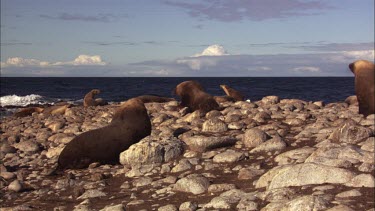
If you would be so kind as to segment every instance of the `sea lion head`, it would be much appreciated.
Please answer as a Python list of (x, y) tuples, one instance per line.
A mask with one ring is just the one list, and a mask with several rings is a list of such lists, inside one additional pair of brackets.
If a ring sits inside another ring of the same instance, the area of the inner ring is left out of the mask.
[(93, 95), (95, 95), (100, 94), (100, 90), (98, 89), (94, 89), (90, 91)]
[(112, 124), (118, 121), (123, 121), (127, 119), (138, 119), (140, 118), (149, 119), (149, 117), (147, 113), (147, 110), (142, 100), (143, 99), (134, 98), (132, 98), (122, 103), (121, 104), (120, 106), (116, 111), (112, 120)]
[(354, 74), (355, 75), (359, 73), (357, 72), (363, 69), (370, 69), (374, 70), (374, 63), (371, 62), (366, 60), (358, 60), (354, 62), (349, 64), (349, 68)]

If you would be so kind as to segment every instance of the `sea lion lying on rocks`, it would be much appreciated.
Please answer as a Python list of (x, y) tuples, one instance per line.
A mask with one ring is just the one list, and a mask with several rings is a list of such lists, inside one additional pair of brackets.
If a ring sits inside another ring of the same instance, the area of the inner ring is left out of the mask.
[(232, 97), (235, 101), (244, 101), (244, 95), (238, 91), (226, 85), (220, 85), (220, 86), (228, 96)]
[(176, 100), (174, 98), (160, 97), (162, 96), (152, 95), (142, 95), (135, 98), (142, 100), (143, 103), (148, 103), (153, 102), (162, 103)]
[(214, 96), (215, 101), (218, 103), (230, 102), (234, 102), (236, 101), (233, 97), (225, 95), (226, 96)]
[(32, 115), (32, 113), (36, 112), (38, 113), (42, 113), (45, 115), (49, 115), (64, 114), (67, 108), (71, 107), (72, 105), (66, 102), (61, 102), (59, 103), (54, 104), (56, 105), (45, 107), (32, 107), (24, 108), (20, 110), (13, 114), (13, 116), (18, 117), (24, 117)]
[(181, 98), (181, 102), (180, 105), (188, 108), (193, 111), (198, 110), (202, 111), (203, 112), (207, 112), (213, 110), (219, 110), (220, 106), (219, 105), (212, 96), (205, 92), (203, 88), (198, 82), (194, 81), (186, 81), (177, 85), (174, 91), (176, 95), (177, 95)]
[(374, 75), (374, 63), (364, 60), (359, 60), (349, 64), (350, 70), (354, 73), (355, 77), (355, 91), (357, 98), (359, 106), (359, 113), (364, 115), (365, 117), (371, 114), (375, 113), (374, 105), (375, 101)]
[(99, 89), (94, 89), (85, 95), (83, 102), (84, 107), (92, 106), (96, 106), (100, 105), (100, 106), (109, 104), (107, 102), (100, 98), (95, 99), (95, 96), (101, 93)]
[(151, 122), (144, 104), (141, 99), (132, 98), (123, 103), (116, 111), (111, 122), (108, 126), (83, 133), (79, 135), (69, 142), (62, 151), (58, 159), (58, 165), (56, 170), (59, 170), (69, 168), (84, 168), (94, 162), (99, 162), (102, 164), (119, 162), (119, 154), (130, 147), (133, 144), (137, 142), (151, 133)]

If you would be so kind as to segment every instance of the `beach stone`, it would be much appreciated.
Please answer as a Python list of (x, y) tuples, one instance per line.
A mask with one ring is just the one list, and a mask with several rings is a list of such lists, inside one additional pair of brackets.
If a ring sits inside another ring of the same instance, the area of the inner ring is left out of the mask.
[(306, 210), (312, 210), (317, 211), (322, 210), (326, 210), (329, 203), (327, 200), (322, 197), (318, 196), (303, 196), (296, 198), (286, 203), (281, 210), (286, 211)]
[(258, 208), (258, 204), (252, 200), (247, 199), (245, 198), (246, 199), (241, 199), (237, 206), (235, 207), (239, 210), (254, 211), (260, 210)]
[(360, 174), (356, 176), (355, 176), (352, 180), (345, 184), (346, 186), (355, 187), (365, 187), (374, 188), (375, 186), (375, 180), (373, 175), (369, 174)]
[(87, 190), (79, 197), (76, 199), (86, 199), (99, 197), (103, 197), (107, 195), (107, 194), (99, 190), (95, 189), (89, 189), (91, 190)]
[(262, 112), (258, 112), (254, 117), (253, 120), (254, 120), (260, 123), (264, 123), (268, 120), (272, 118), (271, 117), (267, 112), (261, 111)]
[[(316, 163), (306, 163), (302, 164), (290, 165), (279, 166), (272, 169), (260, 177), (256, 184), (256, 188), (267, 187), (267, 190), (270, 189), (286, 187), (293, 186), (298, 186), (311, 185), (313, 184), (318, 185), (327, 183), (330, 184), (344, 184), (350, 182), (355, 176), (355, 174), (348, 170), (329, 166), (314, 164)], [(310, 172), (314, 172), (313, 174)]]
[(354, 189), (353, 190), (345, 191), (340, 193), (335, 196), (337, 198), (346, 198), (351, 197), (362, 196), (362, 195), (358, 190)]
[(171, 204), (167, 205), (166, 205), (158, 208), (158, 211), (178, 211), (178, 209), (175, 205)]
[(357, 95), (356, 97), (356, 95), (352, 95), (352, 96), (347, 97), (344, 102), (350, 105), (358, 105)]
[(224, 183), (222, 184), (211, 184), (208, 188), (208, 192), (211, 193), (221, 192), (233, 189), (234, 189), (237, 187), (233, 184), (228, 184)]
[(46, 153), (46, 157), (49, 158), (58, 157), (61, 153), (64, 148), (64, 147), (65, 146), (61, 145), (57, 147), (49, 148), (47, 152)]
[(264, 151), (266, 152), (275, 151), (280, 151), (286, 148), (287, 146), (285, 142), (279, 136), (275, 136), (275, 137), (260, 144), (249, 152), (252, 153), (260, 152)]
[(237, 152), (233, 150), (225, 150), (227, 151), (218, 154), (213, 157), (213, 162), (218, 163), (232, 163), (237, 162), (245, 158), (245, 155), (241, 152)]
[(2, 171), (0, 173), (0, 177), (4, 178), (5, 180), (9, 180), (15, 178), (16, 176), (17, 175), (12, 172)]
[(287, 188), (281, 188), (271, 189), (266, 191), (261, 195), (260, 196), (261, 199), (268, 202), (275, 202), (284, 201), (288, 201), (294, 198), (296, 198), (297, 194), (297, 192), (291, 188), (285, 187)]
[(172, 168), (171, 172), (175, 173), (176, 172), (180, 172), (191, 169), (194, 166), (186, 159), (181, 159), (178, 164), (174, 167)]
[(197, 174), (191, 174), (187, 176), (178, 180), (174, 186), (173, 190), (183, 192), (191, 193), (195, 195), (201, 194), (207, 191), (210, 184), (208, 180), (208, 179), (201, 175)]
[(250, 167), (248, 168), (243, 168), (239, 170), (238, 175), (238, 179), (243, 180), (249, 180), (254, 178), (260, 175), (261, 175), (266, 171), (262, 169), (257, 169)]
[(228, 124), (228, 129), (233, 130), (240, 130), (244, 127), (244, 123), (242, 122), (233, 122)]
[(266, 133), (261, 130), (257, 128), (251, 128), (253, 129), (246, 130), (243, 137), (243, 142), (246, 147), (256, 147), (267, 140), (268, 136)]
[(327, 211), (355, 211), (355, 210), (345, 205), (341, 205), (343, 204), (339, 205), (338, 205), (326, 210)]
[(29, 140), (27, 141), (22, 141), (19, 143), (17, 143), (13, 145), (14, 147), (15, 148), (21, 151), (30, 153), (34, 153), (40, 151), (40, 148), (38, 144), (33, 141)]
[(184, 141), (188, 146), (190, 150), (199, 152), (203, 152), (217, 148), (229, 146), (234, 145), (237, 141), (238, 140), (234, 138), (229, 136), (220, 136), (218, 137), (212, 136), (194, 135), (196, 136), (186, 137), (182, 137), (182, 141)]
[(187, 202), (185, 202), (180, 205), (179, 210), (182, 211), (196, 211), (198, 209), (198, 205), (196, 203), (189, 201)]
[(15, 192), (20, 192), (23, 188), (23, 187), (22, 183), (18, 180), (15, 180), (8, 185), (8, 190)]
[(119, 205), (109, 206), (107, 206), (104, 208), (99, 211), (125, 211), (125, 207), (121, 204), (117, 204)]
[(290, 150), (276, 156), (274, 160), (278, 163), (279, 166), (289, 164), (303, 163), (316, 149), (317, 148), (309, 147), (304, 147), (298, 149)]
[(280, 102), (280, 98), (277, 96), (265, 96), (267, 97), (263, 97), (261, 101), (266, 104), (276, 104)]
[(331, 134), (329, 138), (335, 141), (340, 142), (352, 144), (355, 144), (367, 139), (368, 138), (372, 135), (372, 133), (371, 129), (358, 125), (355, 121), (351, 120), (348, 120), (338, 128)]
[(211, 201), (204, 206), (204, 208), (223, 209), (230, 209), (231, 205), (229, 202), (229, 199), (225, 197), (223, 197), (217, 196), (219, 197), (214, 197)]
[(123, 165), (134, 166), (140, 164), (147, 164), (160, 163), (167, 162), (176, 158), (182, 155), (184, 149), (183, 146), (183, 142), (175, 138), (170, 138), (160, 137), (161, 140), (156, 140), (160, 138), (148, 136), (137, 143), (132, 145), (126, 150), (120, 154), (120, 163)]
[(138, 178), (133, 180), (133, 186), (138, 187), (146, 186), (152, 183), (153, 179), (152, 181), (152, 178), (145, 176), (144, 177)]
[(12, 153), (16, 152), (16, 148), (15, 148), (6, 142), (2, 142), (2, 144), (0, 148), (0, 151), (6, 154), (7, 153)]
[(228, 128), (227, 124), (217, 118), (212, 118), (214, 119), (210, 119), (204, 122), (202, 126), (202, 131), (205, 132), (224, 132), (228, 130)]
[(360, 143), (361, 147), (361, 149), (366, 151), (373, 152), (374, 152), (375, 148), (375, 137), (368, 137), (370, 138), (366, 139), (366, 141)]

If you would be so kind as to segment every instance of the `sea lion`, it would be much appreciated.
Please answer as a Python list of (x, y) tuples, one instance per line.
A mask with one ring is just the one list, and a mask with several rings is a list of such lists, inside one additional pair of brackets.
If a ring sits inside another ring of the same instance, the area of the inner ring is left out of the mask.
[(220, 86), (224, 91), (227, 95), (235, 99), (235, 101), (244, 101), (244, 95), (238, 91), (226, 85), (220, 85)]
[(359, 113), (364, 115), (365, 117), (371, 114), (375, 114), (374, 104), (375, 99), (374, 94), (375, 96), (374, 71), (374, 63), (364, 60), (359, 60), (349, 64), (350, 70), (354, 73), (355, 77), (355, 91), (357, 98), (359, 106)]
[(94, 89), (85, 95), (83, 103), (84, 107), (93, 106), (104, 105), (108, 104), (108, 103), (104, 101), (104, 100), (100, 98), (96, 99), (95, 98), (96, 95), (100, 94), (100, 90), (98, 89)]
[(153, 102), (162, 103), (176, 100), (174, 98), (160, 97), (162, 96), (152, 95), (142, 95), (135, 98), (142, 100), (143, 103), (148, 103)]
[(18, 117), (24, 117), (32, 115), (32, 113), (37, 112), (37, 113), (41, 113), (44, 109), (39, 107), (29, 107), (27, 108), (23, 108), (18, 111), (17, 112), (13, 114), (13, 116)]
[(233, 97), (225, 95), (226, 96), (214, 96), (215, 101), (218, 103), (230, 102), (234, 102), (236, 101)]
[(66, 102), (58, 102), (60, 103), (56, 103), (55, 105), (44, 108), (42, 113), (45, 115), (58, 115), (65, 114), (66, 109), (71, 107), (73, 105)]
[(58, 159), (58, 165), (56, 170), (60, 170), (68, 168), (84, 168), (93, 162), (100, 162), (101, 164), (118, 163), (119, 161), (119, 154), (130, 147), (133, 144), (137, 142), (151, 133), (151, 122), (144, 104), (140, 99), (132, 98), (121, 105), (116, 111), (112, 119), (111, 123), (107, 126), (80, 134), (65, 146)]
[(219, 110), (220, 106), (219, 105), (212, 96), (205, 92), (203, 88), (198, 82), (194, 81), (186, 81), (177, 85), (174, 91), (176, 95), (177, 95), (181, 98), (181, 102), (180, 105), (188, 108), (193, 111), (198, 110), (202, 111), (203, 112), (207, 112), (213, 110)]

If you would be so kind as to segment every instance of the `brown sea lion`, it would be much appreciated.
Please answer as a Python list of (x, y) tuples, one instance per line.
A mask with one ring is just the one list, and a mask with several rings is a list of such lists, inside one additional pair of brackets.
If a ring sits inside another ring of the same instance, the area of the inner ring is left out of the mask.
[(119, 154), (130, 147), (133, 144), (137, 142), (151, 133), (151, 125), (149, 116), (143, 102), (139, 99), (132, 98), (121, 105), (116, 111), (111, 122), (108, 126), (83, 133), (76, 137), (64, 147), (58, 159), (58, 163), (57, 170), (69, 168), (84, 168), (93, 162), (99, 162), (102, 164), (119, 162)]
[(84, 107), (92, 106), (105, 105), (108, 103), (104, 101), (104, 100), (100, 98), (96, 99), (95, 98), (96, 95), (100, 94), (100, 90), (98, 89), (94, 89), (85, 95), (83, 103)]
[(27, 108), (23, 108), (18, 111), (17, 112), (13, 114), (13, 116), (18, 117), (24, 117), (32, 115), (32, 113), (37, 112), (37, 113), (41, 113), (44, 109), (39, 107), (29, 107)]
[(364, 60), (359, 60), (349, 64), (350, 70), (354, 73), (355, 77), (355, 91), (357, 98), (359, 106), (359, 113), (364, 115), (365, 117), (371, 114), (375, 113), (374, 105), (375, 101), (374, 74), (374, 63)]
[(194, 81), (186, 81), (177, 85), (174, 91), (176, 95), (177, 95), (181, 98), (181, 102), (180, 105), (186, 107), (187, 107), (193, 111), (198, 110), (202, 111), (203, 112), (207, 112), (213, 110), (219, 110), (220, 107), (213, 97), (205, 92), (203, 88), (198, 82)]
[(170, 98), (164, 97), (153, 95), (142, 95), (135, 98), (142, 100), (143, 103), (148, 103), (153, 102), (162, 103), (176, 100), (174, 98)]
[(214, 96), (215, 101), (218, 103), (230, 102), (234, 102), (236, 101), (233, 97), (225, 95), (226, 96)]
[(235, 99), (235, 101), (244, 101), (244, 95), (238, 91), (226, 85), (220, 85), (220, 86), (224, 91), (227, 95)]
[(42, 113), (45, 115), (58, 115), (65, 114), (66, 109), (71, 107), (72, 105), (66, 102), (59, 102), (61, 103), (56, 103), (55, 105), (44, 108)]

